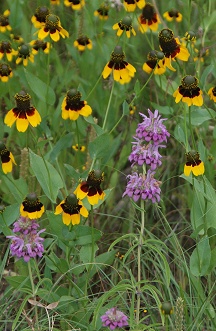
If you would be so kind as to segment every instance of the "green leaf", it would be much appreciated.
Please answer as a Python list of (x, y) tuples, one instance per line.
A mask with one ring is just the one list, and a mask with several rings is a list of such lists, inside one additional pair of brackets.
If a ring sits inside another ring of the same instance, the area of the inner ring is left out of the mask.
[(94, 247), (92, 247), (93, 243), (86, 245), (82, 247), (81, 248), (79, 253), (80, 255), (80, 260), (86, 265), (86, 269), (92, 268), (95, 260), (95, 254), (98, 249), (99, 249), (97, 245), (95, 244), (94, 243)]
[(22, 177), (16, 180), (10, 175), (2, 177), (2, 184), (0, 185), (5, 185), (8, 189), (11, 195), (13, 195), (13, 196), (18, 203), (21, 203), (25, 197), (28, 193), (28, 187), (25, 180)]
[(123, 106), (123, 115), (129, 115), (130, 111), (129, 110), (129, 105), (127, 101), (125, 100), (124, 99)]
[(18, 288), (20, 289), (21, 287), (24, 291), (24, 288), (29, 290), (26, 291), (30, 293), (31, 293), (32, 290), (31, 285), (30, 279), (25, 276), (9, 276), (5, 277), (7, 281), (12, 287), (16, 289)]
[(64, 149), (72, 146), (72, 138), (73, 134), (71, 133), (69, 133), (63, 136), (63, 137), (59, 139), (53, 148), (49, 156), (50, 161), (53, 162), (55, 161), (62, 150)]
[(59, 189), (63, 187), (63, 182), (59, 174), (55, 168), (47, 161), (41, 157), (37, 155), (30, 150), (29, 151), (30, 159), (30, 163), (32, 170), (41, 186), (45, 194), (51, 201), (55, 203), (58, 193)]
[(211, 260), (211, 250), (208, 237), (206, 236), (201, 239), (201, 240), (197, 245), (197, 246), (192, 253), (191, 257), (190, 258), (190, 267), (191, 273), (195, 276), (199, 277), (207, 275)]
[(5, 236), (10, 235), (11, 235), (11, 231), (9, 228), (10, 225), (16, 221), (19, 216), (20, 213), (19, 210), (20, 205), (18, 204), (12, 204), (14, 205), (7, 206), (3, 212), (3, 213), (0, 214), (0, 234), (2, 231)]
[(24, 69), (25, 75), (30, 88), (37, 96), (40, 99), (44, 102), (50, 105), (54, 105), (56, 98), (54, 91), (50, 86), (46, 84), (40, 79), (26, 69)]
[(205, 122), (206, 121), (211, 119), (215, 117), (215, 113), (212, 109), (208, 109), (208, 110), (203, 108), (199, 109), (196, 108), (191, 111), (191, 124), (194, 126), (198, 126)]
[(92, 159), (97, 158), (101, 158), (107, 155), (107, 150), (109, 149), (110, 143), (110, 136), (106, 133), (99, 136), (93, 141), (89, 143), (89, 153)]

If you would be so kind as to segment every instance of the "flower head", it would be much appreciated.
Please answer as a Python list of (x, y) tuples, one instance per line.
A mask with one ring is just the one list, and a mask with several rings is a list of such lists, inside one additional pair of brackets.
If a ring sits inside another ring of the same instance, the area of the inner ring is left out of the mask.
[(130, 12), (134, 12), (137, 6), (140, 10), (141, 9), (145, 6), (145, 0), (124, 0), (123, 3), (126, 11)]
[(166, 11), (163, 15), (163, 16), (168, 22), (172, 22), (174, 20), (177, 22), (181, 22), (182, 20), (182, 15), (179, 11), (175, 9), (171, 9), (170, 11)]
[(190, 30), (191, 31), (187, 31), (185, 34), (184, 39), (187, 41), (195, 42), (196, 40), (196, 33), (195, 32)]
[(159, 35), (159, 41), (160, 47), (165, 56), (165, 66), (167, 66), (170, 70), (175, 71), (175, 70), (172, 66), (171, 61), (177, 58), (180, 60), (184, 61), (188, 61), (188, 59), (190, 55), (187, 49), (187, 48), (180, 44), (178, 38), (174, 38), (174, 34), (172, 30), (165, 28), (160, 31), (158, 37)]
[(43, 244), (44, 238), (40, 238), (40, 234), (46, 230), (44, 229), (37, 232), (39, 225), (35, 220), (30, 220), (25, 217), (21, 217), (18, 221), (14, 223), (14, 227), (13, 232), (17, 235), (8, 236), (6, 237), (12, 240), (10, 247), (11, 252), (12, 256), (16, 256), (18, 258), (23, 258), (25, 262), (29, 262), (30, 258), (42, 257), (43, 251), (44, 253), (44, 248)]
[(20, 212), (21, 216), (30, 218), (31, 219), (37, 219), (41, 217), (44, 212), (44, 206), (40, 201), (35, 193), (32, 193), (28, 194), (22, 203), (20, 207)]
[(29, 124), (35, 127), (40, 124), (41, 120), (40, 114), (38, 112), (36, 108), (30, 105), (30, 101), (31, 97), (30, 95), (23, 91), (16, 93), (15, 97), (16, 103), (16, 107), (12, 108), (6, 115), (4, 121), (4, 123), (10, 127), (16, 122), (17, 131), (24, 132), (27, 130)]
[(32, 49), (32, 54), (34, 55), (38, 54), (38, 51), (41, 50), (46, 54), (48, 54), (50, 50), (51, 45), (50, 44), (49, 42), (45, 42), (45, 41), (38, 39), (40, 40), (34, 40), (29, 43), (31, 45)]
[(122, 50), (121, 46), (116, 46), (113, 52), (112, 52), (110, 61), (105, 66), (102, 74), (104, 79), (106, 79), (112, 72), (113, 74), (114, 80), (122, 84), (129, 83), (132, 77), (134, 77), (136, 70), (132, 65), (125, 61), (125, 55), (123, 51)]
[(189, 176), (191, 172), (196, 176), (203, 175), (205, 170), (204, 164), (203, 161), (200, 160), (200, 156), (198, 152), (194, 152), (192, 151), (187, 153), (186, 154), (186, 160), (187, 160), (185, 165), (184, 166), (184, 174), (185, 176)]
[(164, 65), (165, 61), (164, 54), (161, 52), (154, 50), (153, 50), (149, 52), (147, 56), (147, 60), (143, 65), (143, 70), (148, 73), (150, 74), (154, 69), (154, 75), (159, 75), (163, 74), (166, 70), (166, 68)]
[(209, 49), (207, 48), (199, 50), (196, 48), (194, 48), (194, 52), (197, 54), (194, 58), (195, 63), (197, 61), (204, 62), (205, 57), (209, 55)]
[(69, 33), (64, 29), (62, 28), (59, 17), (53, 14), (49, 14), (47, 15), (46, 16), (46, 20), (45, 25), (42, 26), (38, 32), (38, 38), (41, 39), (45, 39), (49, 34), (51, 38), (51, 39), (56, 42), (60, 40), (60, 35), (62, 38), (69, 37)]
[(136, 33), (133, 27), (132, 26), (132, 21), (131, 17), (127, 16), (126, 16), (119, 22), (114, 24), (113, 27), (114, 30), (117, 30), (117, 36), (121, 36), (125, 30), (125, 32), (128, 38), (130, 38), (131, 34), (132, 33), (135, 37)]
[(6, 174), (12, 171), (12, 167), (14, 163), (16, 165), (13, 154), (7, 149), (3, 142), (0, 141), (0, 156), (2, 164), (2, 171)]
[(95, 11), (94, 12), (94, 16), (98, 16), (101, 20), (107, 20), (108, 18), (109, 8), (110, 7), (104, 4), (103, 4)]
[(79, 152), (83, 152), (87, 149), (86, 148), (85, 146), (80, 146), (77, 144), (75, 145), (72, 146), (72, 147), (76, 152), (81, 151)]
[(80, 114), (81, 116), (87, 117), (92, 114), (92, 109), (87, 103), (87, 101), (82, 101), (81, 98), (81, 93), (75, 89), (70, 89), (67, 93), (66, 97), (63, 100), (61, 108), (62, 110), (62, 117), (64, 120), (68, 119), (73, 120), (77, 120)]
[(153, 31), (157, 31), (158, 27), (158, 25), (160, 22), (159, 16), (158, 15), (155, 10), (154, 6), (149, 3), (146, 3), (145, 7), (142, 9), (142, 13), (139, 17), (138, 20), (140, 24), (139, 30), (143, 33), (144, 33), (149, 29), (151, 29)]
[(60, 5), (60, 0), (50, 0), (50, 3), (53, 5)]
[(29, 45), (28, 44), (25, 44), (21, 45), (18, 49), (18, 56), (16, 60), (16, 64), (18, 64), (22, 62), (23, 62), (23, 65), (26, 66), (28, 65), (28, 61), (29, 59), (32, 63), (34, 62), (34, 58), (33, 54), (31, 54)]
[(108, 310), (107, 310), (105, 314), (101, 316), (101, 320), (103, 324), (103, 326), (108, 327), (111, 329), (109, 330), (113, 330), (117, 328), (123, 328), (124, 326), (128, 326), (128, 321), (127, 323), (128, 318), (124, 313), (116, 309), (118, 308), (114, 307)]
[(173, 94), (175, 98), (175, 102), (177, 103), (181, 101), (187, 103), (188, 106), (194, 105), (197, 106), (202, 106), (203, 102), (202, 92), (200, 88), (198, 86), (198, 80), (195, 76), (187, 75), (182, 79), (181, 84), (178, 88)]
[(68, 7), (70, 7), (74, 10), (78, 10), (83, 9), (81, 8), (85, 6), (85, 1), (83, 0), (64, 0), (64, 5)]
[(208, 90), (208, 94), (211, 100), (214, 100), (212, 101), (216, 102), (216, 87), (212, 87)]
[(123, 194), (123, 198), (126, 194), (136, 202), (141, 198), (143, 200), (150, 200), (153, 202), (151, 203), (156, 203), (160, 201), (160, 195), (161, 191), (160, 186), (161, 182), (160, 182), (154, 178), (154, 172), (152, 172), (149, 168), (146, 175), (140, 174), (136, 172), (132, 173), (132, 175), (128, 175), (127, 178), (129, 180), (127, 184), (125, 192)]
[(10, 78), (14, 75), (13, 74), (11, 67), (6, 63), (0, 63), (0, 80), (3, 82), (8, 82), (9, 78)]
[(82, 52), (86, 49), (87, 49), (91, 50), (93, 46), (92, 41), (86, 36), (82, 36), (78, 38), (74, 41), (74, 47), (75, 47), (81, 52)]
[(40, 28), (44, 26), (46, 21), (46, 16), (50, 14), (50, 13), (49, 9), (45, 6), (42, 6), (37, 8), (35, 14), (32, 16), (31, 21), (34, 25), (35, 28)]
[(5, 10), (2, 16), (2, 13), (0, 16), (0, 32), (3, 33), (7, 31), (7, 30), (9, 31), (13, 30), (12, 29), (9, 23), (9, 18), (10, 12), (9, 10)]
[(87, 198), (89, 203), (92, 205), (98, 204), (99, 200), (103, 200), (105, 196), (105, 194), (101, 188), (100, 186), (104, 179), (104, 173), (103, 173), (99, 170), (92, 170), (88, 175), (87, 179), (86, 180), (81, 182), (73, 193), (76, 194), (77, 198), (83, 200), (86, 196)]
[(162, 314), (167, 315), (171, 315), (173, 312), (173, 308), (170, 302), (164, 302), (163, 304), (162, 302), (161, 309)]
[(0, 59), (1, 61), (3, 57), (6, 56), (8, 61), (12, 61), (13, 56), (16, 55), (17, 55), (17, 51), (15, 51), (12, 47), (10, 42), (8, 41), (2, 41), (0, 44)]
[(69, 194), (66, 198), (65, 200), (64, 200), (56, 207), (55, 214), (58, 214), (62, 213), (62, 217), (63, 221), (64, 224), (69, 225), (72, 223), (72, 225), (79, 224), (80, 222), (80, 215), (85, 216), (83, 217), (88, 217), (88, 210), (84, 207), (82, 201), (78, 200), (75, 194)]
[(143, 118), (143, 122), (138, 124), (138, 126), (136, 130), (136, 135), (139, 139), (143, 139), (147, 142), (148, 142), (152, 141), (155, 145), (160, 144), (163, 142), (167, 142), (167, 137), (171, 136), (170, 135), (165, 126), (163, 123), (166, 119), (162, 119), (157, 109), (153, 114), (148, 108), (148, 111), (149, 117), (144, 114), (140, 113), (140, 114)]
[(137, 141), (131, 143), (133, 144), (132, 148), (132, 151), (129, 157), (129, 160), (132, 164), (132, 166), (137, 164), (141, 167), (144, 163), (145, 164), (150, 167), (151, 170), (154, 170), (162, 164), (161, 160), (160, 160), (162, 157), (158, 151), (158, 148), (165, 147), (167, 146), (163, 145), (156, 145), (151, 143), (145, 144), (142, 139), (139, 139), (135, 137), (133, 138)]

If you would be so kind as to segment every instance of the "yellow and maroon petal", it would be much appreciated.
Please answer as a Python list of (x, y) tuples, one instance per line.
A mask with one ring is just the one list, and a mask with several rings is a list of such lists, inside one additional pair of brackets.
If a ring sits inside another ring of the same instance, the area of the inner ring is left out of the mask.
[(75, 225), (80, 223), (80, 214), (73, 214), (72, 213), (71, 218), (72, 225)]
[(103, 78), (105, 79), (111, 74), (112, 70), (113, 69), (108, 66), (109, 63), (108, 62), (104, 68), (103, 72), (102, 73)]
[(85, 104), (85, 105), (80, 111), (79, 109), (79, 114), (85, 117), (89, 117), (87, 116), (91, 115), (92, 111), (92, 109), (89, 105)]
[(17, 118), (17, 115), (13, 110), (12, 108), (6, 115), (4, 121), (5, 124), (10, 127), (13, 125)]
[(63, 211), (62, 206), (61, 205), (65, 203), (65, 200), (61, 201), (61, 202), (58, 206), (57, 204), (54, 214), (57, 215), (62, 213)]
[(27, 120), (28, 118), (29, 123), (34, 127), (38, 126), (41, 122), (41, 117), (38, 111), (33, 107), (31, 107), (31, 112), (29, 111), (26, 112)]
[(28, 119), (24, 117), (18, 117), (16, 121), (16, 126), (18, 131), (21, 132), (25, 132), (27, 130), (29, 123)]

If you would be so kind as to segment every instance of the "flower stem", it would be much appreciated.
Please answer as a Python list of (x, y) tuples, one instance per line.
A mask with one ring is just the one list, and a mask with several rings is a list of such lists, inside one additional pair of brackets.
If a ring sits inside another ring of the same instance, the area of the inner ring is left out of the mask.
[(141, 210), (142, 208), (141, 215), (141, 226), (139, 240), (137, 256), (138, 262), (137, 279), (138, 283), (137, 288), (137, 298), (136, 317), (136, 323), (138, 326), (139, 322), (140, 302), (140, 296), (141, 288), (140, 284), (141, 280), (141, 252), (143, 243), (143, 239), (145, 223), (145, 213), (144, 200), (141, 200)]
[(111, 102), (114, 89), (114, 80), (113, 83), (109, 99), (105, 115), (103, 124), (102, 128), (104, 131), (106, 124), (108, 115), (110, 107)]
[[(30, 280), (32, 289), (32, 295), (35, 301), (36, 299), (36, 294), (34, 282), (31, 268), (31, 263), (29, 260), (27, 264), (28, 265), (28, 269), (29, 275)], [(40, 331), (39, 330), (38, 315), (37, 305), (34, 305), (35, 313), (35, 320), (36, 330)]]

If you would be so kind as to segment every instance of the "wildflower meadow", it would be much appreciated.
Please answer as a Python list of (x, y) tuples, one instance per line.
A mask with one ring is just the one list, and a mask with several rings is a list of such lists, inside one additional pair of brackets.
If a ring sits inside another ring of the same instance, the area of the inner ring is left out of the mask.
[(1, 0), (0, 5), (0, 247), (0, 331), (76, 331), (123, 330), (146, 331), (216, 331), (216, 131), (215, 127), (216, 119), (216, 1), (186, 0), (91, 0)]

